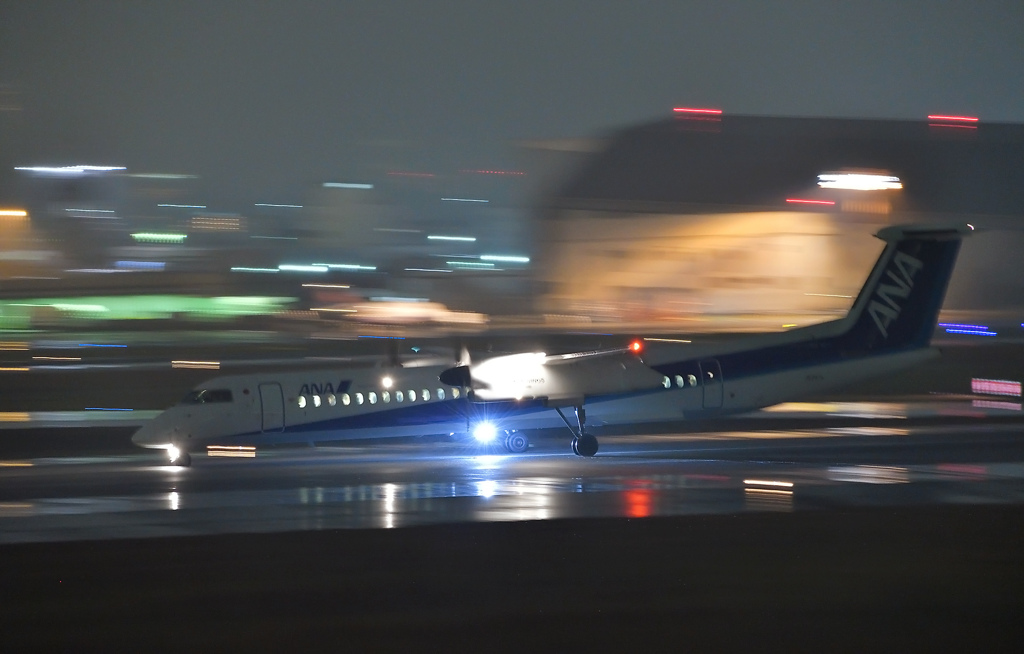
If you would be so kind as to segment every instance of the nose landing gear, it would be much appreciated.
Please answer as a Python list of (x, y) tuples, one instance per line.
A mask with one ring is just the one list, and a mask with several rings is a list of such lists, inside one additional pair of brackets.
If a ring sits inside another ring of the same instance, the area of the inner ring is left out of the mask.
[(167, 449), (169, 460), (169, 465), (181, 467), (189, 467), (191, 464), (191, 458), (187, 451), (183, 450), (173, 445)]
[(596, 437), (591, 434), (586, 432), (585, 427), (586, 417), (585, 408), (580, 404), (575, 407), (577, 421), (578, 427), (578, 431), (574, 429), (560, 409), (556, 407), (556, 411), (573, 434), (573, 438), (571, 443), (571, 447), (574, 454), (585, 457), (594, 457), (600, 448)]

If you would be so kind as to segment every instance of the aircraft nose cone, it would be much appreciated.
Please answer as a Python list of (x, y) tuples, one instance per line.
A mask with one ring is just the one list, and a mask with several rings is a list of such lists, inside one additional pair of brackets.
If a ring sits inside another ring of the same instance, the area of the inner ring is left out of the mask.
[(145, 426), (139, 429), (132, 435), (131, 440), (134, 445), (144, 445), (148, 443), (151, 437), (150, 432)]
[(132, 435), (131, 440), (134, 445), (145, 447), (149, 447), (166, 445), (171, 440), (162, 427), (154, 421), (141, 427)]

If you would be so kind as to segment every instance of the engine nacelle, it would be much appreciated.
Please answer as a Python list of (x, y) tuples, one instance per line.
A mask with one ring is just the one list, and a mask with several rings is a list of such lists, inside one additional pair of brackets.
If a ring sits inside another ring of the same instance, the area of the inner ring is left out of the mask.
[(442, 383), (471, 388), (474, 401), (500, 401), (530, 399), (567, 400), (599, 395), (654, 389), (662, 386), (663, 376), (647, 366), (637, 357), (627, 352), (618, 351), (611, 353), (597, 353), (581, 356), (548, 356), (541, 352), (523, 353), (496, 357), (479, 362), (450, 368), (440, 375)]

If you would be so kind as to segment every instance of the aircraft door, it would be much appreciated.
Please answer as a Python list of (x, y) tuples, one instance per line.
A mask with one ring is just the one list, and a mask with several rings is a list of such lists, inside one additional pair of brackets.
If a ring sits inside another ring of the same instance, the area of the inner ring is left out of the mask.
[(701, 373), (703, 396), (703, 408), (708, 409), (721, 408), (723, 403), (723, 381), (720, 366), (718, 360), (705, 360), (699, 362)]
[(262, 432), (279, 432), (284, 430), (284, 406), (282, 390), (280, 384), (275, 383), (259, 384), (260, 397), (262, 408)]

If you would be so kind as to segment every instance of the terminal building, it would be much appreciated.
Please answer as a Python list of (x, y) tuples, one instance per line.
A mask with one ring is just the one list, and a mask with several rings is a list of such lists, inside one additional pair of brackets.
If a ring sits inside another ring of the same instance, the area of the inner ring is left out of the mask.
[(882, 246), (871, 234), (886, 225), (910, 222), (968, 222), (979, 229), (965, 244), (945, 305), (946, 309), (1014, 311), (1024, 302), (1024, 149), (1024, 125), (988, 124), (969, 117), (937, 115), (921, 121), (901, 121), (731, 116), (708, 110), (677, 110), (671, 118), (623, 129), (604, 141), (580, 146), (558, 185), (539, 202), (535, 267), (538, 311), (571, 319), (646, 322), (751, 313), (766, 318), (764, 328), (793, 316), (830, 318), (847, 310)]

